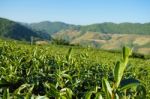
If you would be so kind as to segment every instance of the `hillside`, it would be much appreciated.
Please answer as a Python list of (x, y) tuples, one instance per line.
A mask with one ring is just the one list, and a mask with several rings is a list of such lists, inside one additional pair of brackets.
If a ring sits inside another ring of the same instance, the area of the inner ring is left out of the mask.
[(84, 32), (89, 31), (94, 32), (98, 32), (106, 34), (106, 33), (109, 34), (107, 33), (112, 34), (150, 34), (150, 23), (143, 23), (145, 24), (137, 23), (122, 23), (118, 24), (114, 23), (106, 22), (104, 23), (99, 24), (95, 24), (84, 26), (83, 26), (79, 29), (82, 31), (86, 31)]
[(0, 19), (0, 37), (3, 38), (8, 38), (12, 39), (21, 40), (29, 41), (31, 36), (38, 38), (42, 38), (45, 39), (47, 38), (47, 34), (39, 32), (34, 31), (18, 23), (7, 19), (1, 18)]
[(54, 34), (52, 37), (58, 39), (64, 39), (70, 42), (70, 44), (78, 44), (84, 46), (89, 46), (99, 48), (106, 50), (119, 50), (123, 47), (122, 46), (126, 45), (134, 48), (134, 52), (145, 54), (150, 54), (150, 35), (146, 35), (132, 34), (107, 34), (96, 32), (89, 32), (83, 33), (79, 31), (73, 30), (65, 30), (67, 31), (62, 31)]
[(43, 31), (49, 34), (54, 34), (60, 31), (70, 29), (76, 30), (82, 32), (80, 33), (84, 33), (89, 31), (91, 32), (95, 32), (107, 34), (150, 34), (150, 23), (143, 23), (145, 24), (137, 23), (121, 23), (119, 24), (108, 22), (96, 24), (86, 25), (71, 25), (66, 23), (60, 22), (55, 22), (43, 21), (43, 22), (28, 24), (28, 27), (31, 27), (33, 29)]
[(85, 46), (90, 46), (99, 48), (107, 50), (112, 50), (116, 49), (120, 50), (122, 46), (127, 45), (134, 48), (134, 51), (138, 53), (146, 54), (150, 54), (150, 23), (143, 23), (145, 24), (137, 23), (121, 23), (119, 24), (108, 22), (96, 24), (86, 25), (71, 25), (66, 23), (60, 22), (54, 22), (45, 21), (38, 23), (28, 24), (28, 28), (29, 27), (34, 30), (41, 31), (45, 32), (49, 34), (54, 38), (59, 39), (63, 39), (69, 42), (71, 43), (69, 44), (77, 44)]
[(87, 25), (81, 26), (83, 25), (73, 25), (61, 22), (54, 22), (44, 21), (42, 22), (29, 24), (25, 23), (20, 23), (9, 20), (8, 19), (0, 18), (0, 37), (3, 38), (9, 38), (19, 40), (24, 40), (29, 41), (31, 36), (42, 39), (50, 40), (51, 38), (52, 37), (58, 39), (63, 39), (67, 41), (71, 44), (76, 44), (86, 46), (90, 46), (107, 50), (120, 50), (122, 46), (127, 45), (134, 48), (134, 52), (135, 51), (139, 53), (150, 54), (150, 23), (143, 23), (145, 24), (137, 23), (122, 23), (118, 24), (112, 23), (106, 23)]
[(73, 25), (68, 24), (61, 22), (56, 22), (44, 21), (42, 22), (36, 23), (26, 24), (26, 26), (30, 27), (32, 29), (37, 31), (41, 31), (47, 33), (51, 35), (62, 30), (65, 30), (73, 26)]

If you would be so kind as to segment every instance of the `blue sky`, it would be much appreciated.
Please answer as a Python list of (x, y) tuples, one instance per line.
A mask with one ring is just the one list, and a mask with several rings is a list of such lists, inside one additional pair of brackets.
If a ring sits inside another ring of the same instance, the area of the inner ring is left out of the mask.
[(138, 22), (143, 23), (150, 22), (150, 0), (0, 0), (0, 17), (7, 18), (16, 21), (22, 22), (26, 22), (30, 23), (32, 22), (47, 21), (45, 20), (52, 21), (60, 21), (73, 24), (90, 24), (94, 23), (111, 22), (119, 23), (124, 22)]

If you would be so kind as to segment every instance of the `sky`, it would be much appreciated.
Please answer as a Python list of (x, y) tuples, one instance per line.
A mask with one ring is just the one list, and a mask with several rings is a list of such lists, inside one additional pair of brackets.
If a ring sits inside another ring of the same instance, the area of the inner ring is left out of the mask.
[(24, 22), (29, 23), (45, 21), (59, 21), (72, 24), (86, 25), (89, 24), (107, 22), (112, 22), (119, 23), (126, 22), (139, 23), (143, 23), (150, 22), (150, 0), (0, 0), (0, 17), (9, 19), (20, 22)]

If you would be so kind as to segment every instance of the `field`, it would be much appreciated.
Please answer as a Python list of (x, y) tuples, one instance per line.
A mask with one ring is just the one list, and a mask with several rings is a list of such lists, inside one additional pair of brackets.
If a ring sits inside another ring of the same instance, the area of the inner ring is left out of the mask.
[[(110, 52), (97, 49), (88, 48), (84, 48), (76, 46), (51, 45), (37, 46), (39, 45), (31, 45), (19, 42), (14, 41), (10, 41), (4, 42), (2, 39), (0, 42), (0, 97), (4, 99), (13, 98), (17, 99), (21, 99), (26, 98), (24, 99), (37, 98), (49, 98), (66, 99), (79, 98), (88, 99), (96, 97), (104, 97), (104, 99), (108, 99), (106, 89), (108, 88), (108, 94), (110, 92), (108, 87), (112, 86), (115, 78), (113, 75), (113, 71), (118, 61), (122, 60), (122, 54), (120, 53)], [(123, 96), (121, 90), (120, 90), (123, 85), (127, 83), (138, 81), (145, 87), (133, 88), (127, 88), (125, 96), (139, 99), (147, 98), (148, 99), (150, 98), (150, 59), (143, 59), (139, 58), (129, 57), (129, 61), (125, 70), (123, 74), (121, 82), (116, 92), (119, 96)], [(106, 84), (106, 88), (102, 87)], [(107, 82), (111, 83), (108, 86)], [(117, 97), (113, 99), (118, 99)], [(146, 94), (146, 97), (143, 95)], [(145, 91), (141, 91), (145, 89)]]

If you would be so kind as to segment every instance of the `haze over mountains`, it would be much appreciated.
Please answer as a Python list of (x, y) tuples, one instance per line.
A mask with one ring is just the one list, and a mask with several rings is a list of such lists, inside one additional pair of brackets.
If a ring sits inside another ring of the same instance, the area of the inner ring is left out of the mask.
[(81, 26), (83, 25), (77, 25), (69, 24), (61, 22), (56, 22), (44, 21), (42, 22), (29, 24), (25, 23), (20, 23), (9, 20), (8, 19), (0, 18), (0, 37), (10, 38), (19, 40), (23, 40), (30, 41), (31, 36), (42, 39), (47, 39), (48, 41), (51, 37), (59, 39), (64, 39), (72, 44), (87, 45), (94, 47), (96, 47), (106, 49), (118, 49), (122, 46), (125, 45), (132, 46), (138, 51), (142, 50), (143, 52), (150, 53), (150, 23), (143, 23), (145, 24), (137, 23), (123, 23), (117, 24), (109, 22), (87, 25)]

